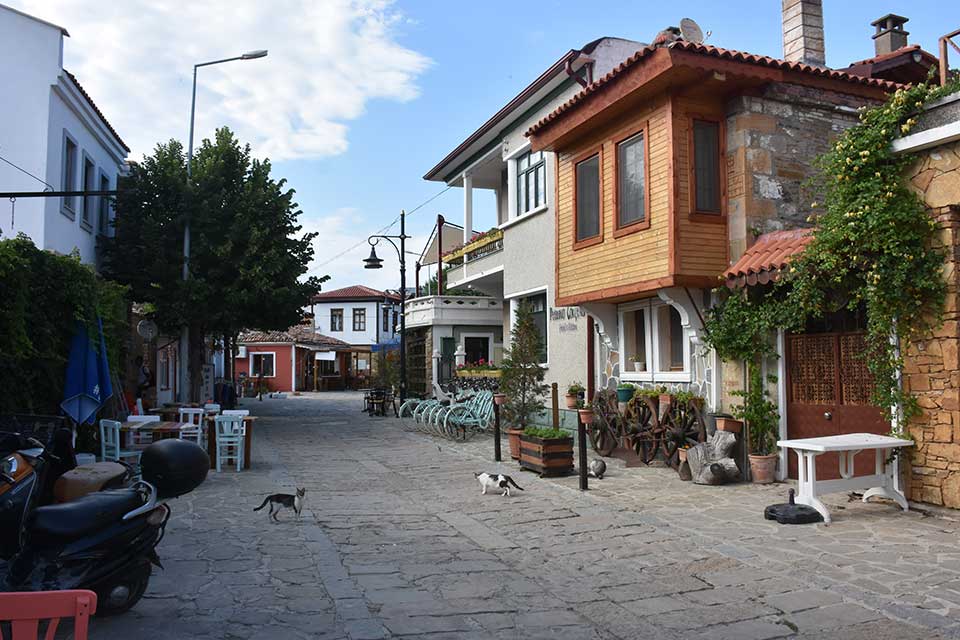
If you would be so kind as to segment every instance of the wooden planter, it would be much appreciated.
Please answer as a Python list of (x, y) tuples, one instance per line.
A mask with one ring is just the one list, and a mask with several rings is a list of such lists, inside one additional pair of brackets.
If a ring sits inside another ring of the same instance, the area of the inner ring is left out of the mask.
[(508, 436), (509, 447), (511, 458), (519, 461), (521, 458), (521, 444), (520, 440), (524, 430), (518, 429), (508, 428), (506, 432)]
[(492, 369), (490, 370), (460, 370), (456, 372), (456, 377), (463, 378), (500, 378), (502, 374), (502, 371), (497, 369)]
[(521, 452), (520, 461), (521, 468), (535, 471), (544, 477), (563, 476), (573, 472), (573, 437), (544, 439), (538, 437), (522, 435), (520, 439)]
[(721, 431), (731, 432), (732, 433), (737, 434), (741, 432), (743, 425), (743, 421), (728, 417), (721, 417), (717, 416), (716, 421), (717, 429)]

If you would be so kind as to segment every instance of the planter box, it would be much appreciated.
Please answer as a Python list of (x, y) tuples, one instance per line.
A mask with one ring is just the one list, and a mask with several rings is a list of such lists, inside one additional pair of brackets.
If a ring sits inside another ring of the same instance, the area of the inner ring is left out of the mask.
[(519, 429), (508, 428), (506, 432), (508, 436), (509, 449), (511, 458), (519, 461), (521, 456), (521, 446), (520, 439), (524, 431)]
[(465, 371), (461, 370), (456, 372), (456, 376), (462, 378), (497, 378), (501, 377), (502, 371), (498, 370), (470, 371)]
[(742, 421), (732, 418), (718, 416), (716, 419), (717, 430), (725, 431), (737, 434), (741, 432), (743, 425)]
[(573, 437), (550, 439), (544, 439), (537, 437), (522, 435), (520, 439), (521, 454), (520, 459), (521, 468), (534, 471), (545, 477), (568, 475), (573, 472)]

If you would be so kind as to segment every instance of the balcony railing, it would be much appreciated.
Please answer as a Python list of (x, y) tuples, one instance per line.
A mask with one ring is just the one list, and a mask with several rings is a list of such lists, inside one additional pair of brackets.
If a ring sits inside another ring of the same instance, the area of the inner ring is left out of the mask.
[(503, 231), (499, 229), (494, 229), (479, 236), (462, 246), (444, 255), (442, 261), (449, 265), (459, 265), (477, 260), (502, 250), (503, 246)]
[(484, 296), (445, 296), (426, 296), (410, 299), (405, 302), (406, 328), (413, 328), (432, 325), (502, 325), (503, 301)]

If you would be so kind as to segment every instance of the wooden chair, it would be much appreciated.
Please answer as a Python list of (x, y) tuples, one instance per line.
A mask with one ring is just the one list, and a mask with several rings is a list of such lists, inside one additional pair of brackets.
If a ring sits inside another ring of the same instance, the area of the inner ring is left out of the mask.
[(94, 592), (87, 590), (68, 590), (64, 591), (0, 593), (0, 621), (9, 622), (12, 634), (11, 640), (38, 640), (41, 620), (48, 621), (43, 639), (54, 640), (59, 623), (62, 618), (73, 618), (73, 639), (78, 640), (88, 640), (88, 629), (89, 619), (96, 611), (97, 597)]
[(135, 449), (123, 449), (121, 446), (121, 423), (117, 421), (102, 419), (100, 423), (101, 455), (102, 460), (119, 462), (125, 460), (131, 460), (138, 466), (141, 453), (141, 450)]
[(245, 434), (242, 416), (224, 415), (219, 415), (215, 417), (216, 435), (216, 463), (217, 471), (221, 472), (222, 462), (227, 459), (236, 461), (236, 471), (241, 471), (244, 465), (243, 457)]
[(179, 438), (192, 440), (205, 449), (205, 409), (198, 408), (182, 407), (178, 413), (178, 420), (185, 426), (181, 426), (179, 434)]

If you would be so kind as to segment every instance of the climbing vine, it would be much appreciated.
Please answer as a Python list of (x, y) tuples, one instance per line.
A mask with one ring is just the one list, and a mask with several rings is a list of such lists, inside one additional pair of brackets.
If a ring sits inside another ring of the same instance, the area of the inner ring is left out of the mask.
[(860, 110), (859, 123), (842, 134), (827, 153), (817, 160), (817, 178), (824, 201), (811, 204), (814, 212), (807, 221), (816, 224), (812, 240), (779, 281), (762, 291), (734, 291), (708, 313), (705, 338), (722, 359), (752, 361), (773, 351), (769, 341), (772, 330), (800, 330), (807, 321), (841, 309), (866, 310), (866, 348), (862, 356), (876, 383), (871, 402), (884, 410), (888, 417), (895, 406), (899, 408), (899, 425), (918, 413), (916, 399), (902, 391), (898, 378), (903, 363), (899, 344), (918, 337), (941, 324), (946, 289), (942, 274), (944, 252), (932, 248), (939, 228), (926, 212), (920, 198), (905, 186), (902, 175), (911, 157), (892, 153), (891, 142), (910, 131), (922, 106), (935, 98), (960, 90), (957, 82), (941, 87), (922, 84), (896, 91), (884, 105)]

